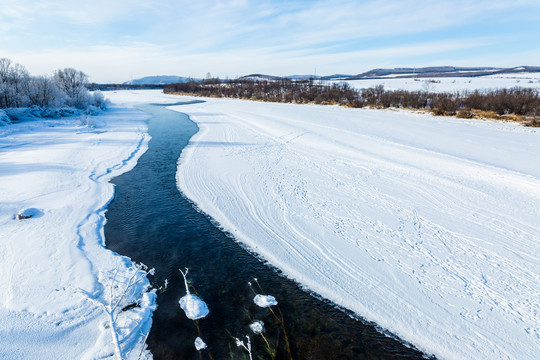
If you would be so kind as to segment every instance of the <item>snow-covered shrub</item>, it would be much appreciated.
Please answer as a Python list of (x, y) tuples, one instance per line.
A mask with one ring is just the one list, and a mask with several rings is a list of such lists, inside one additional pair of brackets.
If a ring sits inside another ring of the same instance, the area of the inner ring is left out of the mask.
[(11, 124), (11, 120), (9, 116), (8, 116), (4, 110), (0, 109), (0, 126), (3, 126)]
[(82, 86), (74, 90), (75, 94), (74, 97), (70, 97), (67, 103), (68, 105), (73, 106), (78, 109), (85, 109), (92, 104), (93, 97), (92, 96), (86, 88), (86, 87)]
[(101, 91), (94, 91), (92, 95), (93, 97), (93, 102), (92, 100), (93, 106), (94, 106), (100, 109), (104, 110), (108, 107), (109, 101), (106, 99)]
[(62, 117), (61, 113), (60, 115), (60, 110), (62, 109), (54, 108), (46, 108), (42, 110), (42, 115), (44, 118), (57, 119)]
[(27, 113), (32, 114), (34, 117), (41, 118), (42, 116), (43, 109), (39, 106), (35, 105), (33, 105), (28, 108)]
[(250, 360), (253, 360), (252, 353), (251, 342), (249, 336), (246, 335), (247, 342), (245, 343), (241, 340), (237, 338), (235, 338), (236, 342), (236, 346), (244, 348), (248, 353), (249, 357)]
[(185, 313), (188, 318), (192, 320), (197, 320), (206, 317), (209, 313), (208, 307), (204, 301), (197, 296), (190, 293), (186, 277), (188, 273), (188, 269), (186, 267), (185, 273), (180, 270), (184, 278), (185, 286), (187, 294), (179, 300), (179, 304), (182, 309)]
[(263, 322), (259, 320), (255, 320), (254, 322), (249, 325), (250, 329), (256, 334), (262, 334), (264, 331), (264, 324)]
[(256, 305), (260, 307), (265, 308), (279, 304), (278, 303), (273, 295), (265, 295), (257, 294), (254, 298), (253, 300)]
[(7, 108), (3, 110), (11, 119), (13, 121), (20, 121), (33, 120), (40, 119), (41, 117), (41, 113), (34, 108)]
[(102, 111), (100, 108), (92, 105), (89, 105), (87, 109), (85, 110), (85, 114), (93, 116), (99, 115)]
[(81, 114), (81, 111), (76, 109), (67, 107), (63, 107), (63, 108), (58, 109), (58, 111), (61, 117), (67, 117), (79, 115)]
[(205, 342), (199, 337), (197, 337), (194, 342), (195, 348), (199, 351), (207, 348), (207, 346)]

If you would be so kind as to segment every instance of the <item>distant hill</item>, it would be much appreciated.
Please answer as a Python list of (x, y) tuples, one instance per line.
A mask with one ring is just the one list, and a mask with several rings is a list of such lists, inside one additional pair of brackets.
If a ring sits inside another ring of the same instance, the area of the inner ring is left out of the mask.
[(268, 75), (262, 74), (249, 74), (251, 75), (246, 75), (238, 78), (237, 80), (242, 80), (261, 81), (275, 81), (283, 79), (282, 77)]
[(267, 81), (275, 81), (283, 79), (298, 80), (307, 80), (311, 79), (318, 80), (331, 80), (336, 79), (347, 78), (352, 75), (336, 74), (327, 76), (309, 75), (311, 74), (303, 75), (290, 75), (282, 77), (263, 74), (251, 74), (249, 75), (243, 76), (237, 79), (238, 80)]
[(191, 80), (199, 80), (185, 77), (177, 76), (161, 75), (159, 76), (149, 76), (124, 82), (123, 85), (162, 85), (178, 83), (183, 83), (187, 82)]
[(292, 75), (288, 76), (285, 76), (285, 78), (293, 80), (302, 80), (317, 79), (317, 80), (321, 78), (321, 76), (313, 75)]
[(540, 67), (530, 66), (523, 66), (511, 68), (483, 67), (465, 67), (443, 66), (433, 66), (435, 67), (411, 68), (375, 69), (356, 75), (335, 74), (327, 76), (307, 75), (292, 75), (283, 77), (261, 74), (252, 74), (241, 77), (237, 80), (267, 81), (275, 81), (283, 79), (300, 80), (307, 80), (311, 79), (320, 80), (350, 80), (373, 79), (396, 78), (413, 78), (417, 77), (421, 78), (454, 77), (474, 77), (490, 75), (540, 72)]
[(375, 69), (347, 78), (347, 80), (368, 79), (391, 78), (435, 77), (474, 77), (498, 74), (536, 72), (540, 72), (540, 67), (524, 66), (512, 68), (480, 67), (464, 67), (442, 66), (436, 67), (410, 68), (379, 69)]

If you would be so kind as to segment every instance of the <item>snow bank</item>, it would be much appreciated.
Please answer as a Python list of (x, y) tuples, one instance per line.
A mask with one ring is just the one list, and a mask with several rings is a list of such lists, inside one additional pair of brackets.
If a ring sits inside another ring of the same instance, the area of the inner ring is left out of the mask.
[(446, 359), (494, 358), (531, 359), (538, 357), (540, 301), (540, 167), (538, 162), (540, 135), (535, 130), (498, 122), (442, 118), (402, 111), (353, 109), (331, 106), (278, 104), (222, 99), (205, 99), (206, 103), (172, 107), (191, 116), (200, 128), (180, 157), (177, 179), (179, 188), (204, 211), (240, 241), (295, 280), (328, 299), (387, 329), (425, 351)]
[[(111, 178), (131, 169), (147, 147), (148, 139), (146, 124), (147, 115), (139, 111), (123, 107), (114, 107), (108, 112), (93, 118), (93, 127), (83, 126), (75, 119), (42, 120), (35, 115), (35, 121), (12, 124), (0, 137), (0, 286), (3, 290), (0, 300), (0, 359), (92, 359), (110, 357), (113, 351), (107, 318), (99, 304), (108, 301), (108, 289), (122, 288), (132, 262), (104, 248), (103, 226), (105, 209), (113, 194), (113, 186), (108, 182)], [(146, 279), (127, 293), (123, 303), (139, 301), (139, 306), (120, 313), (117, 320), (124, 352), (134, 349), (138, 356), (144, 335), (150, 328), (152, 311), (155, 305), (155, 294), (145, 292), (149, 284)], [(17, 221), (14, 216), (22, 209), (39, 209), (39, 216)], [(32, 109), (22, 109), (17, 115), (24, 117), (32, 115)], [(112, 281), (113, 287), (105, 286)]]

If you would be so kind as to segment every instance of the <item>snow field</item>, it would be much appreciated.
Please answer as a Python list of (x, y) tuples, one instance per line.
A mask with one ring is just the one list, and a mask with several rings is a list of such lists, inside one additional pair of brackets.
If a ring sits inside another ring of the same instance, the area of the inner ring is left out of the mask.
[(538, 322), (540, 290), (540, 164), (536, 156), (540, 151), (540, 136), (535, 130), (498, 122), (442, 118), (402, 111), (355, 109), (330, 106), (278, 104), (222, 99), (203, 99), (207, 102), (170, 108), (188, 114), (200, 128), (180, 157), (177, 178), (179, 188), (205, 212), (248, 247), (302, 285), (390, 331), (428, 353), (447, 359), (493, 358), (532, 359), (539, 356), (540, 326)]
[(359, 89), (373, 87), (379, 85), (383, 85), (386, 90), (400, 90), (440, 92), (473, 91), (477, 90), (484, 91), (506, 88), (518, 87), (540, 89), (540, 73), (518, 73), (514, 74), (506, 74), (492, 75), (477, 77), (453, 77), (431, 78), (393, 78), (375, 79), (355, 80), (345, 81), (354, 88)]
[[(535, 130), (498, 122), (443, 118), (403, 111), (354, 109), (326, 106), (277, 104), (206, 98), (207, 103), (172, 107), (188, 114), (201, 128), (179, 160), (178, 185), (182, 191), (240, 241), (302, 285), (390, 331), (423, 350), (448, 359), (491, 358), (538, 359), (540, 335), (538, 319), (540, 291), (540, 192), (539, 135)], [(88, 123), (67, 119), (16, 124), (0, 127), (0, 284), (6, 293), (0, 299), (0, 359), (91, 358), (110, 356), (113, 350), (106, 317), (98, 305), (81, 295), (83, 290), (101, 302), (107, 295), (107, 284), (113, 276), (120, 285), (129, 273), (131, 262), (103, 248), (103, 214), (114, 190), (107, 180), (132, 168), (148, 143), (143, 113), (119, 106)], [(141, 307), (125, 312), (118, 320), (122, 349), (138, 354), (143, 336), (149, 330), (155, 295), (144, 293), (146, 281), (129, 292), (133, 299), (141, 296)], [(105, 93), (115, 104), (170, 103), (190, 98), (165, 95), (155, 91), (126, 91)], [(33, 218), (18, 221), (13, 219), (21, 209), (35, 209)]]
[[(147, 115), (139, 111), (123, 107), (115, 107), (90, 121), (81, 121), (76, 118), (24, 122), (0, 127), (0, 286), (4, 291), (0, 301), (0, 359), (88, 359), (103, 358), (114, 354), (107, 318), (98, 303), (107, 303), (110, 289), (107, 284), (112, 280), (115, 289), (124, 287), (132, 262), (104, 248), (103, 224), (106, 205), (113, 197), (113, 186), (108, 180), (134, 167), (139, 156), (145, 151), (149, 139), (145, 122)], [(126, 303), (139, 301), (140, 306), (118, 315), (117, 325), (123, 351), (128, 353), (132, 350), (139, 354), (144, 336), (150, 329), (156, 294), (145, 292), (149, 282), (145, 279), (130, 289), (125, 298)], [(14, 216), (23, 208), (34, 209), (34, 217), (16, 221)]]

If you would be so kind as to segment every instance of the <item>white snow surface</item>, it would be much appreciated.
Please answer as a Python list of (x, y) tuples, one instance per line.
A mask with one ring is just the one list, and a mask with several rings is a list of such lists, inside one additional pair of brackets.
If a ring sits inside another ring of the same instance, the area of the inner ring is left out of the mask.
[(265, 308), (279, 304), (278, 303), (273, 295), (265, 295), (257, 294), (254, 298), (253, 300), (256, 305), (260, 307)]
[(199, 351), (207, 348), (207, 346), (205, 342), (199, 337), (197, 337), (194, 342), (195, 348)]
[(254, 320), (256, 321), (252, 322), (249, 326), (252, 331), (256, 334), (260, 334), (264, 332), (264, 324), (263, 322), (259, 320)]
[(178, 111), (187, 113), (201, 128), (181, 155), (177, 176), (178, 186), (201, 210), (209, 215), (247, 247), (307, 288), (391, 332), (426, 352), (444, 359), (539, 359), (540, 329), (539, 321), (540, 307), (540, 134), (535, 130), (508, 123), (459, 119), (392, 110), (350, 109), (334, 106), (278, 104), (225, 99), (205, 99), (206, 103), (171, 107)]
[[(113, 106), (111, 110), (90, 119), (68, 118), (53, 120), (38, 119), (0, 127), (0, 286), (2, 293), (0, 300), (0, 359), (92, 359), (109, 357), (114, 353), (107, 318), (98, 302), (107, 302), (107, 289), (104, 285), (113, 274), (117, 285), (121, 288), (132, 264), (130, 260), (103, 248), (104, 211), (113, 194), (113, 185), (108, 182), (111, 178), (132, 169), (147, 146), (148, 140), (146, 120), (149, 116), (132, 108)], [(149, 284), (146, 280), (129, 290), (120, 306), (139, 300), (140, 306), (120, 314), (117, 320), (122, 351), (130, 358), (139, 356), (144, 336), (150, 329), (152, 312), (155, 305), (155, 293), (145, 291)], [(33, 217), (23, 220), (14, 220), (18, 211), (25, 208), (36, 210)]]
[[(472, 91), (476, 90), (483, 91), (518, 87), (540, 89), (540, 73), (517, 73), (515, 74), (508, 74), (490, 75), (478, 77), (452, 77), (430, 78), (393, 78), (375, 79), (353, 80), (345, 81), (354, 88), (360, 89), (383, 85), (386, 90), (404, 90), (417, 91), (424, 90), (432, 92), (443, 92)], [(334, 81), (339, 83), (344, 81)]]
[(179, 304), (182, 309), (185, 313), (188, 318), (192, 320), (200, 319), (205, 317), (209, 314), (209, 310), (206, 303), (196, 295), (188, 294), (179, 299)]

